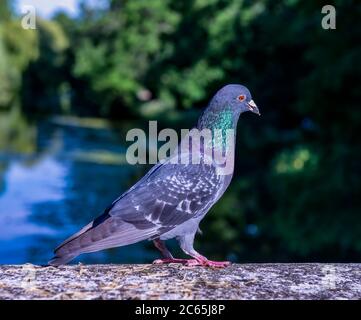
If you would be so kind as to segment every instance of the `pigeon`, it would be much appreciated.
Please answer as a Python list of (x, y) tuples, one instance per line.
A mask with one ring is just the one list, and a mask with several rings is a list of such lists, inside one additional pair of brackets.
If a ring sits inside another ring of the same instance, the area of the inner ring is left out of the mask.
[[(206, 147), (200, 148), (200, 161), (196, 163), (187, 163), (172, 161), (176, 155), (180, 159), (188, 157), (193, 151), (191, 142), (189, 148), (178, 149), (173, 155), (153, 166), (147, 174), (128, 190), (119, 197), (98, 217), (62, 243), (54, 251), (55, 256), (49, 261), (49, 265), (56, 266), (68, 263), (80, 254), (93, 252), (105, 249), (133, 244), (140, 241), (147, 240), (152, 241), (163, 257), (154, 261), (155, 264), (179, 263), (189, 266), (203, 266), (223, 268), (229, 265), (229, 261), (211, 261), (196, 251), (193, 246), (196, 233), (200, 231), (199, 224), (213, 205), (220, 199), (230, 184), (233, 174), (233, 168), (224, 174), (218, 170), (219, 164), (211, 161), (204, 161)], [(227, 130), (233, 130), (234, 138), (240, 113), (249, 111), (260, 115), (259, 109), (252, 99), (250, 92), (245, 86), (237, 84), (228, 84), (220, 89), (213, 97), (199, 118), (195, 130), (209, 129), (212, 133)], [(165, 241), (173, 238), (177, 239), (181, 249), (190, 259), (175, 259), (165, 245)], [(224, 138), (219, 139), (214, 136), (210, 145), (212, 150), (223, 148)], [(234, 157), (235, 143), (230, 147)]]

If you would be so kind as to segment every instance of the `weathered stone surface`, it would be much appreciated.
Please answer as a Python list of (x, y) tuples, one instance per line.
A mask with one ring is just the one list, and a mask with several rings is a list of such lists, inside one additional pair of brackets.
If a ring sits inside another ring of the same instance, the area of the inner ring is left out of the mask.
[(51, 267), (43, 267), (27, 264), (25, 265), (6, 265), (0, 266), (0, 299), (361, 299), (361, 264), (234, 264), (224, 269), (217, 269), (194, 267), (188, 267), (177, 264), (165, 265), (76, 265), (57, 268)]

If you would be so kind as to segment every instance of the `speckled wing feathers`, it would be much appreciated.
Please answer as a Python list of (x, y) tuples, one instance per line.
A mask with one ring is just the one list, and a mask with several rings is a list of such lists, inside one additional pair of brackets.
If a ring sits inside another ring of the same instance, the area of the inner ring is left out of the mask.
[(159, 233), (163, 233), (190, 219), (202, 214), (204, 209), (208, 203), (214, 201), (219, 189), (222, 187), (223, 177), (215, 175), (214, 166), (202, 164), (195, 165), (165, 164), (146, 179), (131, 192), (118, 201), (109, 212), (110, 216), (120, 218), (124, 221), (132, 224), (137, 228), (142, 229), (154, 226), (159, 227)]

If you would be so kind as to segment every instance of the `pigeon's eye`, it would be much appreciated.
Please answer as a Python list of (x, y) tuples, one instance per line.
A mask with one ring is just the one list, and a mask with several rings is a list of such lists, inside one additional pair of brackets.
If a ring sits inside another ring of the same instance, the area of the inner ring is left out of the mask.
[(242, 102), (243, 101), (245, 100), (246, 96), (244, 95), (239, 95), (237, 98), (238, 100)]

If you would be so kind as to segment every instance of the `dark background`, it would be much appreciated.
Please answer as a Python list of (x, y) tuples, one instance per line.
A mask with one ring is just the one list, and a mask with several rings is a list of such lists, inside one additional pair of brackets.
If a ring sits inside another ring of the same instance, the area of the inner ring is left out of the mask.
[[(59, 242), (98, 215), (108, 204), (140, 178), (150, 167), (128, 165), (123, 158), (126, 148), (125, 133), (133, 127), (147, 127), (149, 119), (159, 119), (159, 127), (190, 128), (215, 91), (226, 83), (240, 83), (249, 87), (263, 117), (245, 114), (241, 117), (238, 132), (235, 177), (228, 191), (201, 224), (204, 234), (197, 237), (196, 248), (211, 258), (225, 258), (240, 262), (333, 261), (337, 262), (360, 261), (361, 245), (360, 127), (361, 5), (359, 1), (266, 1), (185, 0), (181, 1), (157, 0), (103, 1), (97, 7), (81, 0), (79, 12), (75, 17), (59, 11), (52, 19), (37, 18), (37, 30), (24, 30), (10, 0), (0, 2), (0, 263), (45, 263)], [(145, 243), (88, 255), (80, 259), (86, 262), (148, 262), (157, 256), (150, 243)], [(334, 4), (337, 14), (335, 30), (323, 30), (321, 7), (326, 4)]]

